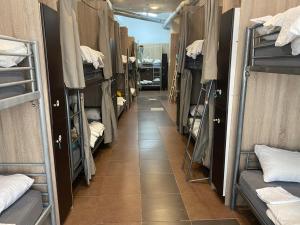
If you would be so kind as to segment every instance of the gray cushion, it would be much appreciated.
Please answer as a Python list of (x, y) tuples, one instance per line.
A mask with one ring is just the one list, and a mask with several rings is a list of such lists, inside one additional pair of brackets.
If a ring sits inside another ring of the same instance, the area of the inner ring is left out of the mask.
[(41, 192), (33, 190), (30, 190), (27, 192), (19, 199), (12, 205), (7, 209), (0, 215), (0, 223), (4, 223), (20, 225), (34, 225), (37, 220), (40, 216), (43, 210)]

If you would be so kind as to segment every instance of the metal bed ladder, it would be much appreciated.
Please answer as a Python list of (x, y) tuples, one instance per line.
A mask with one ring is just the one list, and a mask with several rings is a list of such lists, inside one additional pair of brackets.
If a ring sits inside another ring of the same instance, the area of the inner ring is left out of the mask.
[[(200, 178), (196, 179), (192, 179), (192, 166), (195, 158), (196, 148), (200, 140), (200, 135), (202, 131), (205, 116), (208, 112), (208, 108), (209, 100), (211, 96), (214, 83), (214, 82), (215, 81), (211, 80), (206, 83), (201, 83), (201, 87), (200, 92), (198, 96), (196, 108), (193, 118), (191, 126), (189, 127), (188, 134), (188, 141), (186, 145), (183, 164), (182, 167), (185, 171), (186, 165), (186, 163), (188, 167), (186, 173), (186, 177), (187, 181), (192, 182), (202, 182), (210, 179), (209, 178), (209, 177)], [(200, 106), (201, 101), (204, 96), (204, 105), (202, 113), (201, 112), (200, 125), (197, 134), (195, 142), (192, 153), (189, 152), (191, 141), (193, 134), (193, 130), (198, 114), (198, 110)]]

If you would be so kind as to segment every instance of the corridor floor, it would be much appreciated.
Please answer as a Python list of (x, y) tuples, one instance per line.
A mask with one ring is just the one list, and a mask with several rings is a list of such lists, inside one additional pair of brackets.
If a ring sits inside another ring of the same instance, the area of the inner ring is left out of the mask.
[[(95, 160), (97, 168), (96, 174), (89, 187), (82, 183), (77, 184), (74, 190), (74, 206), (65, 224), (72, 225), (165, 225), (255, 225), (256, 223), (249, 212), (237, 213), (224, 206), (222, 201), (207, 183), (187, 183), (181, 167), (186, 138), (181, 136), (176, 130), (175, 119), (175, 105), (168, 104), (166, 93), (162, 92), (142, 92), (138, 98), (137, 103), (133, 103), (130, 109), (122, 115), (119, 122), (118, 137), (114, 144), (103, 149), (96, 153)], [(165, 111), (151, 111), (151, 107), (155, 109)], [(212, 220), (223, 220), (216, 223)]]

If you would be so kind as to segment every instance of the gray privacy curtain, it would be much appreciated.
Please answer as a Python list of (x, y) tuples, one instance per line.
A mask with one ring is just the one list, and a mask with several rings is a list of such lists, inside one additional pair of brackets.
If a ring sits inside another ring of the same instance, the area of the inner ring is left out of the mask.
[(112, 101), (111, 92), (111, 82), (109, 79), (108, 81), (104, 81), (102, 84), (102, 108), (101, 106), (102, 114), (102, 123), (103, 123), (105, 127), (104, 136), (104, 144), (111, 143), (113, 140), (117, 135), (117, 125), (116, 116), (113, 103)]
[(118, 74), (124, 73), (124, 69), (122, 61), (122, 53), (121, 42), (120, 27), (118, 22), (116, 21), (115, 20), (114, 27), (114, 32), (116, 44), (116, 50), (115, 55), (116, 53), (116, 73), (120, 73)]
[(180, 133), (184, 133), (185, 132), (184, 128), (187, 127), (188, 123), (188, 118), (190, 106), (191, 93), (192, 85), (192, 74), (190, 70), (186, 69), (185, 69), (181, 75), (180, 97), (180, 110), (179, 129)]
[(217, 57), (218, 47), (219, 25), (219, 1), (217, 0), (207, 0), (205, 6), (205, 40), (203, 48), (204, 55), (203, 60), (203, 69), (202, 74), (201, 83), (205, 83), (209, 80), (216, 80), (217, 78)]
[(188, 32), (188, 26), (187, 22), (188, 16), (187, 11), (184, 11), (180, 21), (180, 31), (179, 44), (178, 57), (177, 72), (181, 73), (182, 74), (184, 72), (185, 64), (186, 49)]
[(60, 5), (59, 10), (60, 8), (60, 37), (62, 53), (63, 72), (64, 76), (64, 80), (66, 87), (76, 89), (81, 89), (85, 87), (85, 81), (84, 76), (81, 56), (80, 49), (80, 44), (76, 14), (75, 9), (77, 2), (74, 0), (60, 0)]
[(94, 176), (96, 172), (96, 169), (93, 157), (90, 146), (90, 130), (87, 118), (85, 113), (84, 104), (84, 96), (85, 95), (81, 94), (81, 101), (82, 121), (83, 131), (84, 147), (84, 151), (85, 155), (84, 162), (84, 168), (85, 176), (87, 184), (89, 184), (93, 174)]
[(112, 77), (112, 68), (110, 42), (110, 38), (109, 34), (110, 34), (109, 30), (108, 13), (109, 7), (107, 2), (105, 1), (101, 1), (100, 4), (100, 8), (98, 13), (99, 25), (100, 26), (99, 33), (99, 42), (98, 40), (99, 49), (104, 55), (104, 60), (103, 58), (104, 66), (103, 71), (105, 79), (108, 79)]
[[(213, 140), (213, 133), (214, 121), (213, 123), (214, 115), (214, 103), (215, 105), (214, 99), (214, 95), (212, 94), (210, 97), (208, 105), (207, 112), (205, 115), (204, 122), (203, 126), (201, 130), (200, 137), (196, 143), (195, 144), (195, 156), (194, 161), (200, 163), (201, 163), (208, 168), (210, 168), (211, 156)], [(215, 93), (214, 92), (214, 86), (212, 89), (212, 93)]]

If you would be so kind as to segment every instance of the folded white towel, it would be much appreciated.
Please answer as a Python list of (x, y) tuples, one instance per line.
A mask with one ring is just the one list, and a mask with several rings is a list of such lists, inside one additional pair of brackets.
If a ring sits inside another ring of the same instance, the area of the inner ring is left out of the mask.
[(279, 204), (274, 205), (268, 204), (268, 207), (274, 216), (277, 221), (278, 221), (280, 225), (300, 225), (300, 202), (293, 202), (295, 203)]
[(186, 55), (193, 58), (194, 59), (196, 59), (198, 55), (199, 55), (203, 52), (202, 51), (204, 40), (197, 40), (195, 41), (190, 45), (186, 48), (187, 52)]
[(276, 225), (282, 225), (278, 222), (280, 221), (277, 221), (277, 220), (269, 208), (266, 212), (267, 215), (272, 222)]
[(89, 47), (85, 46), (80, 46), (82, 60), (85, 62), (92, 63), (95, 69), (101, 68), (105, 67), (104, 66), (103, 60), (104, 56), (101, 52), (94, 50)]
[(257, 189), (256, 191), (259, 198), (263, 201), (268, 204), (280, 204), (296, 202), (300, 202), (300, 198), (297, 198), (299, 197), (293, 195), (281, 187), (265, 187), (267, 188)]
[[(28, 52), (26, 45), (24, 43), (6, 40), (0, 40), (0, 51), (4, 53), (21, 54), (27, 54)], [(6, 67), (6, 68), (15, 66), (21, 62), (25, 57), (21, 56), (0, 56), (0, 67)]]

